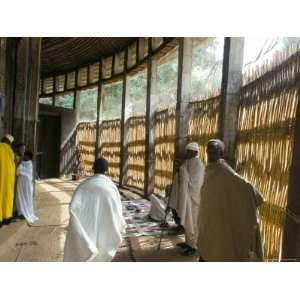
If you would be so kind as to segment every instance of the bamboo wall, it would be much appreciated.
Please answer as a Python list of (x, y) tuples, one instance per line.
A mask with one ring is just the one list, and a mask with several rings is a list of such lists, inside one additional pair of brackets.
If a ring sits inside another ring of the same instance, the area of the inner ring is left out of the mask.
[[(236, 143), (236, 171), (250, 181), (262, 194), (266, 201), (259, 210), (261, 230), (266, 260), (279, 260), (286, 210), (289, 173), (293, 143), (295, 120), (298, 101), (300, 82), (300, 51), (294, 54), (278, 57), (270, 64), (260, 67), (256, 72), (244, 76), (244, 85), (241, 90), (240, 103), (238, 119), (238, 133)], [(165, 185), (172, 183), (174, 154), (175, 130), (175, 108), (155, 112), (155, 177), (154, 192), (163, 196)], [(189, 106), (190, 117), (188, 124), (188, 130), (189, 140), (197, 141), (200, 146), (200, 158), (206, 162), (206, 145), (208, 140), (218, 135), (218, 124), (220, 100), (220, 95), (203, 100), (191, 102)], [(135, 117), (128, 120), (127, 175), (127, 185), (142, 188), (144, 183), (145, 117)], [(100, 153), (110, 162), (108, 175), (115, 181), (119, 181), (120, 159), (120, 120), (103, 121), (100, 128)], [(94, 153), (93, 149), (95, 141), (95, 123), (91, 124), (79, 124), (78, 133), (80, 160), (84, 173), (89, 174)]]
[(107, 159), (109, 163), (109, 169), (107, 174), (113, 181), (117, 182), (119, 181), (120, 167), (120, 119), (113, 120), (107, 120), (102, 122), (99, 131), (100, 155)]
[(144, 177), (145, 155), (145, 117), (143, 116), (141, 117), (131, 117), (127, 122), (128, 129), (127, 150), (127, 159), (126, 163), (127, 167), (126, 181), (126, 185), (142, 189), (144, 188)]
[(172, 183), (173, 171), (173, 167), (175, 144), (175, 127), (176, 123), (175, 114), (176, 111), (174, 107), (170, 109), (164, 110), (155, 113), (155, 172), (154, 193), (160, 195), (164, 195), (164, 190), (167, 185)]
[(207, 163), (206, 146), (208, 141), (213, 138), (216, 138), (218, 134), (218, 124), (220, 101), (220, 96), (218, 96), (202, 100), (194, 101), (189, 104), (189, 113), (190, 115), (188, 125), (188, 130), (189, 142), (196, 141), (199, 145), (199, 157), (203, 162)]
[(246, 84), (241, 91), (241, 101), (238, 120), (238, 133), (236, 151), (236, 171), (248, 179), (262, 194), (267, 202), (260, 208), (261, 230), (264, 248), (265, 260), (279, 260), (286, 210), (289, 172), (293, 142), (296, 109), (298, 100), (298, 92), (300, 69), (299, 52), (281, 64), (285, 57), (277, 57), (272, 65), (263, 66), (255, 73), (245, 78)]
[(92, 167), (95, 159), (94, 153), (95, 154), (96, 131), (96, 122), (90, 122), (88, 123), (79, 123), (77, 127), (77, 135), (78, 155), (79, 162), (78, 171), (79, 174), (84, 176), (93, 175)]

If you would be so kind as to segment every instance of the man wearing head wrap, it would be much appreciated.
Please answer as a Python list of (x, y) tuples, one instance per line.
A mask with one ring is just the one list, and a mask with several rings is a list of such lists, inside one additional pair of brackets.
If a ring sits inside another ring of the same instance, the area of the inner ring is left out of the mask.
[(192, 255), (195, 253), (197, 245), (198, 223), (198, 214), (200, 202), (200, 191), (204, 178), (204, 166), (201, 160), (197, 157), (198, 155), (199, 147), (197, 143), (194, 142), (187, 144), (185, 158), (175, 174), (173, 181), (170, 197), (169, 205), (172, 209), (174, 218), (177, 224), (179, 224), (184, 227), (185, 233), (185, 242), (177, 245), (184, 249), (183, 255)]
[(200, 261), (239, 261), (262, 260), (263, 255), (258, 222), (257, 217), (257, 207), (263, 203), (262, 196), (257, 192), (253, 186), (233, 170), (226, 162), (223, 158), (224, 148), (224, 142), (214, 139), (209, 141), (207, 146), (208, 164), (206, 168), (204, 183), (201, 190), (201, 199), (199, 213), (198, 249), (200, 254)]
[(108, 262), (112, 260), (116, 253), (118, 248), (122, 241), (122, 234), (125, 230), (126, 224), (122, 214), (122, 206), (119, 191), (111, 179), (104, 175), (108, 168), (108, 162), (103, 158), (99, 158), (94, 163), (93, 167), (95, 174), (81, 183), (74, 192), (70, 206), (70, 218), (68, 230), (66, 238), (64, 253), (64, 261), (71, 262), (96, 262)]
[(13, 211), (14, 190), (15, 186), (15, 157), (14, 152), (12, 148), (12, 144), (14, 140), (13, 136), (7, 133), (2, 139), (0, 145), (0, 225), (5, 224), (9, 224), (10, 220), (12, 219)]

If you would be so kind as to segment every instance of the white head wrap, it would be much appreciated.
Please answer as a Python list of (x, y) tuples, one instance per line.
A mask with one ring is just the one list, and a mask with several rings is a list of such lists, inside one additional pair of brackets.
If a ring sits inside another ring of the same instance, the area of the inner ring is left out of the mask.
[(187, 144), (185, 149), (188, 150), (199, 152), (199, 147), (198, 143), (194, 142), (190, 142), (192, 143)]
[(15, 138), (11, 135), (10, 134), (6, 134), (5, 137), (5, 138), (9, 140), (10, 143), (13, 143), (14, 139)]

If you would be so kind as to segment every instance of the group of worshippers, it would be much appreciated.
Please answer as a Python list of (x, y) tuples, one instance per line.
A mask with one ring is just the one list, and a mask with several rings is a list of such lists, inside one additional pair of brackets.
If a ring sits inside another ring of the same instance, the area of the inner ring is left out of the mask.
[(18, 218), (26, 220), (28, 224), (32, 224), (38, 219), (34, 213), (33, 202), (33, 185), (34, 181), (33, 172), (33, 156), (32, 152), (26, 150), (26, 146), (22, 143), (14, 147), (14, 136), (7, 134), (1, 139), (0, 146), (0, 226), (10, 224), (11, 221)]
[(225, 148), (223, 141), (216, 139), (211, 139), (207, 145), (207, 150), (208, 163), (205, 169), (198, 156), (199, 146), (194, 142), (187, 145), (185, 158), (175, 174), (169, 194), (169, 207), (173, 210), (174, 219), (178, 225), (178, 230), (183, 229), (185, 234), (185, 242), (177, 244), (184, 249), (183, 255), (194, 255), (197, 251), (200, 256), (200, 261), (262, 261), (263, 255), (258, 219), (258, 208), (263, 202), (263, 198), (255, 188), (246, 180), (234, 171), (223, 158)]
[[(221, 140), (213, 139), (208, 142), (207, 147), (208, 164), (205, 169), (203, 162), (198, 158), (199, 146), (194, 142), (187, 144), (185, 158), (175, 165), (176, 169), (172, 185), (166, 188), (168, 204), (157, 201), (152, 203), (155, 207), (156, 215), (161, 219), (170, 209), (177, 226), (177, 231), (185, 233), (185, 242), (177, 245), (183, 249), (183, 255), (199, 254), (199, 261), (261, 261), (263, 256), (262, 245), (260, 237), (257, 208), (263, 201), (262, 197), (251, 184), (234, 171), (223, 158), (224, 152), (224, 144)], [(115, 255), (121, 243), (126, 224), (122, 214), (122, 206), (119, 192), (112, 180), (105, 175), (108, 168), (108, 163), (104, 158), (96, 159), (93, 167), (95, 175), (82, 182), (75, 191), (70, 206), (70, 220), (65, 244), (64, 261), (111, 261)]]

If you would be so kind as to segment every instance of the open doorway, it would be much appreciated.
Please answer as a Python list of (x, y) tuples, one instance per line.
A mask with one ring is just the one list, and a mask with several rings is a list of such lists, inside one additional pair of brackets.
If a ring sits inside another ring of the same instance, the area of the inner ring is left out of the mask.
[(61, 117), (57, 115), (40, 115), (39, 118), (38, 136), (37, 171), (38, 175), (40, 179), (51, 178), (56, 178), (60, 176), (60, 172), (59, 168), (60, 164), (60, 151), (61, 129)]

